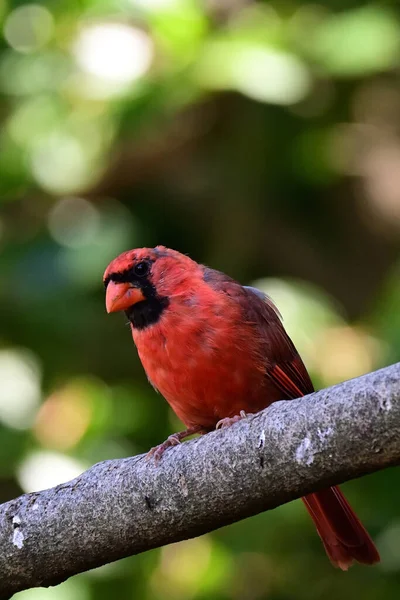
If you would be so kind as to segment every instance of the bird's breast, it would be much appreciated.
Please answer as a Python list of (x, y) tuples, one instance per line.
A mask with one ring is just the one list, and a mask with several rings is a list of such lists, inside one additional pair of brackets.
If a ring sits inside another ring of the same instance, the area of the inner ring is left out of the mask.
[(254, 339), (253, 331), (242, 324), (232, 322), (222, 316), (214, 315), (214, 318), (193, 318), (193, 314), (179, 318), (172, 313), (168, 319), (162, 319), (158, 324), (141, 331), (132, 329), (139, 356), (150, 382), (163, 395), (179, 418), (188, 426), (202, 425), (206, 428), (213, 428), (219, 419), (239, 414), (240, 410), (252, 413), (263, 408), (276, 398), (269, 399), (266, 388), (265, 367)]

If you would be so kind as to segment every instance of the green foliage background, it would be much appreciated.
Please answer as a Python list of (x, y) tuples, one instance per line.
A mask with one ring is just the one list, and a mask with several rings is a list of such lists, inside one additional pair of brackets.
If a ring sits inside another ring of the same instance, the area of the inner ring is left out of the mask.
[[(0, 0), (1, 39), (0, 44), (0, 269), (0, 501), (68, 479), (99, 460), (144, 452), (181, 426), (148, 384), (122, 317), (105, 315), (101, 275), (109, 261), (126, 248), (166, 244), (248, 283), (256, 283), (273, 296), (318, 388), (398, 361), (400, 349), (400, 78), (400, 10), (397, 2), (330, 1), (322, 2), (227, 0), (54, 0), (34, 3)], [(254, 600), (350, 599), (358, 595), (365, 600), (397, 598), (400, 593), (400, 476), (394, 469), (343, 486), (377, 542), (383, 563), (375, 568), (354, 567), (346, 574), (333, 569), (300, 501), (199, 538), (134, 557), (78, 576), (56, 588), (20, 593), (21, 600), (87, 600), (104, 598)]]

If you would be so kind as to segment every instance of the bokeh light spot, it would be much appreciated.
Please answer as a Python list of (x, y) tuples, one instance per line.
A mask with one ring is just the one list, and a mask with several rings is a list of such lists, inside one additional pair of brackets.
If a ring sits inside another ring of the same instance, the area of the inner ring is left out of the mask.
[(0, 351), (0, 421), (10, 427), (17, 429), (26, 429), (31, 425), (39, 405), (41, 393), (41, 370), (38, 362), (35, 356), (30, 352), (26, 350), (7, 349)]
[(93, 241), (99, 229), (100, 223), (100, 219), (99, 212), (93, 204), (83, 198), (75, 197), (69, 197), (61, 199), (57, 202), (49, 214), (48, 225), (52, 237), (61, 245), (73, 248), (84, 246)]
[(130, 0), (135, 7), (139, 7), (146, 11), (153, 12), (160, 12), (158, 11), (166, 12), (169, 10), (175, 10), (180, 7), (184, 7), (185, 3), (186, 5), (192, 0)]
[(47, 451), (36, 451), (27, 455), (18, 469), (17, 478), (23, 490), (27, 493), (47, 489), (73, 479), (86, 470), (87, 466), (76, 459), (59, 453)]
[(175, 598), (177, 593), (179, 594), (183, 593), (185, 598), (190, 598), (194, 597), (201, 586), (202, 577), (204, 577), (210, 562), (212, 546), (210, 536), (202, 536), (202, 537), (177, 543), (163, 548), (161, 554), (161, 562), (159, 567), (153, 575), (152, 585), (157, 598)]
[(218, 89), (235, 89), (257, 101), (286, 105), (291, 105), (303, 99), (309, 91), (311, 84), (311, 78), (308, 70), (304, 63), (296, 56), (260, 45), (238, 42), (232, 43), (223, 41), (210, 43), (207, 47), (199, 63), (197, 74), (200, 83), (206, 87)]
[(95, 170), (92, 170), (93, 164), (88, 149), (81, 140), (69, 134), (60, 132), (55, 133), (40, 141), (31, 153), (31, 163), (33, 174), (42, 187), (55, 194), (72, 193), (79, 191), (87, 186), (95, 178)]
[(82, 29), (75, 43), (74, 52), (77, 61), (81, 68), (91, 74), (107, 81), (111, 84), (119, 85), (129, 83), (139, 78), (146, 73), (150, 66), (153, 56), (153, 44), (151, 38), (142, 30), (120, 23), (101, 23), (88, 26)]
[(54, 21), (52, 15), (48, 9), (38, 4), (30, 4), (14, 9), (7, 18), (4, 25), (4, 35), (9, 45), (19, 52), (27, 53), (35, 51), (46, 44), (50, 39), (53, 33), (54, 27)]
[(36, 437), (42, 446), (46, 446), (58, 450), (67, 450), (75, 446), (81, 439), (87, 430), (91, 420), (92, 412), (92, 403), (85, 386), (77, 383), (72, 383), (50, 395), (42, 405), (39, 411), (35, 422), (34, 429)]
[(240, 53), (234, 66), (233, 73), (233, 82), (236, 83), (238, 89), (247, 95), (257, 100), (279, 104), (288, 105), (298, 102), (307, 94), (310, 86), (310, 77), (304, 64), (296, 57), (291, 55), (263, 49), (250, 48)]
[(315, 355), (314, 359), (318, 370), (326, 386), (332, 385), (341, 381), (357, 377), (373, 370), (374, 366), (378, 361), (382, 351), (379, 340), (369, 335), (365, 330), (352, 326), (343, 326), (341, 327), (329, 327), (321, 331), (315, 340)]
[(315, 30), (315, 34), (309, 37), (313, 40), (315, 54), (331, 73), (348, 76), (361, 75), (389, 67), (397, 62), (400, 43), (400, 25), (394, 14), (384, 6), (365, 5), (354, 10), (339, 12), (322, 21)]

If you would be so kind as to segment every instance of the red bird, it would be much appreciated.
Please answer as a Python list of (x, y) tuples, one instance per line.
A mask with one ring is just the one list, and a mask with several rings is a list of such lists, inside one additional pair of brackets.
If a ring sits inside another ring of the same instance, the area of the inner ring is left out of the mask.
[[(277, 400), (297, 398), (315, 391), (302, 360), (284, 329), (278, 311), (270, 299), (259, 290), (244, 286), (222, 273), (199, 264), (179, 252), (160, 246), (153, 249), (144, 248), (127, 251), (112, 261), (104, 273), (107, 312), (125, 311), (131, 325), (132, 334), (141, 361), (150, 382), (165, 398), (188, 429), (171, 436), (162, 444), (151, 451), (158, 460), (165, 450), (193, 433), (205, 433), (219, 426), (227, 426), (251, 413), (258, 412)], [(374, 564), (380, 560), (376, 547), (338, 487), (332, 487), (303, 497), (332, 564), (345, 570), (355, 561), (366, 564)]]

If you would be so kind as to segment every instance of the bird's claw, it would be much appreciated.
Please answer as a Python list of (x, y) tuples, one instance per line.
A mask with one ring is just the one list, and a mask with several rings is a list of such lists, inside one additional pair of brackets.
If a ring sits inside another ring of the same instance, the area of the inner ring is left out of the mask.
[(161, 444), (150, 449), (146, 456), (147, 461), (154, 457), (155, 464), (158, 464), (165, 451), (170, 447), (175, 446), (180, 444), (181, 442), (177, 434), (172, 434)]
[(218, 421), (216, 425), (216, 429), (225, 428), (229, 427), (235, 423), (251, 415), (250, 413), (247, 413), (243, 410), (241, 410), (239, 415), (236, 415), (232, 417), (226, 417)]

